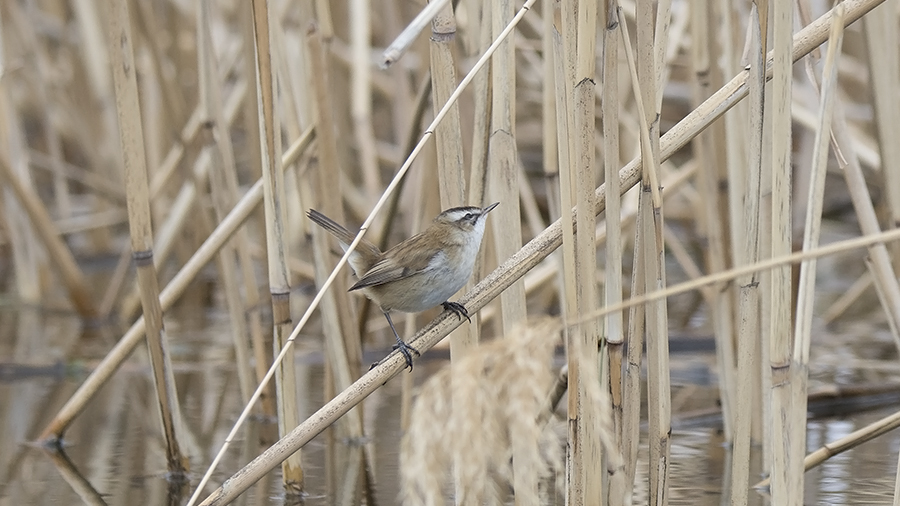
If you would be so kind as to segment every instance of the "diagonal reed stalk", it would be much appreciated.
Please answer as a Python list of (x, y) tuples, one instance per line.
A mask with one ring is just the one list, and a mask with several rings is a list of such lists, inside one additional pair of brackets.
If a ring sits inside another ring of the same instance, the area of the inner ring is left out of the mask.
[[(802, 470), (807, 471), (816, 467), (832, 457), (838, 455), (900, 427), (900, 412), (896, 412), (883, 418), (834, 441), (826, 444), (805, 456), (802, 463)], [(773, 486), (771, 478), (766, 478), (753, 486), (757, 489)], [(895, 492), (894, 503), (896, 505), (897, 497)]]

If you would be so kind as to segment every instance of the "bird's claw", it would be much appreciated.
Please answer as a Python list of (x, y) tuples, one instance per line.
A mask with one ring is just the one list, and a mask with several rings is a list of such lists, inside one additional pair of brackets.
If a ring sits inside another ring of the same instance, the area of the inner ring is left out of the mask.
[(404, 357), (407, 366), (411, 372), (413, 368), (413, 364), (412, 353), (415, 353), (416, 356), (421, 356), (420, 352), (415, 348), (407, 344), (403, 340), (398, 340), (397, 344), (392, 348), (395, 350), (399, 350)]
[(463, 317), (471, 323), (471, 319), (470, 318), (467, 310), (463, 304), (457, 302), (448, 301), (441, 303), (444, 310), (450, 311), (458, 316), (461, 321)]

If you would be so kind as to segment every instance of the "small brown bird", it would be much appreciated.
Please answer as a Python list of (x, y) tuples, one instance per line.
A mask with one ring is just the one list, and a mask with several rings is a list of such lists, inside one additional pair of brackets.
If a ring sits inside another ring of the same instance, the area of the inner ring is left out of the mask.
[[(439, 214), (425, 231), (410, 238), (383, 252), (369, 241), (363, 238), (348, 260), (358, 279), (349, 291), (360, 290), (380, 307), (396, 337), (397, 348), (404, 357), (407, 365), (412, 371), (412, 353), (419, 355), (419, 351), (405, 343), (396, 331), (390, 316), (392, 310), (414, 313), (439, 305), (463, 318), (469, 319), (468, 312), (462, 304), (447, 299), (463, 287), (471, 275), (484, 233), (486, 215), (500, 202), (484, 207), (459, 207), (446, 210)], [(345, 251), (356, 235), (318, 211), (310, 209), (307, 214), (310, 219), (336, 237)]]

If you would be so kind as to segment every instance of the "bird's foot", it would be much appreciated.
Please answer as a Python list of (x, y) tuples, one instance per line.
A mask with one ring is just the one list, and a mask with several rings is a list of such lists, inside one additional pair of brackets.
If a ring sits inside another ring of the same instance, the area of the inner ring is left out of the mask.
[(392, 347), (395, 350), (399, 350), (404, 357), (407, 366), (411, 372), (413, 368), (412, 352), (417, 356), (421, 355), (419, 351), (415, 348), (409, 345), (402, 340), (398, 339), (396, 345)]
[(463, 304), (457, 302), (448, 301), (441, 303), (444, 310), (450, 311), (458, 316), (461, 321), (463, 317), (471, 323), (471, 321), (467, 310)]

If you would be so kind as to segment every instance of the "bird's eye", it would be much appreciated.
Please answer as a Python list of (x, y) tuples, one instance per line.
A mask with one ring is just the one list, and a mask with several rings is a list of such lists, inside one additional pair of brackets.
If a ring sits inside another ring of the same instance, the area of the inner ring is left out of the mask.
[(463, 218), (463, 220), (467, 221), (471, 221), (474, 217), (475, 216), (471, 213), (467, 213)]

